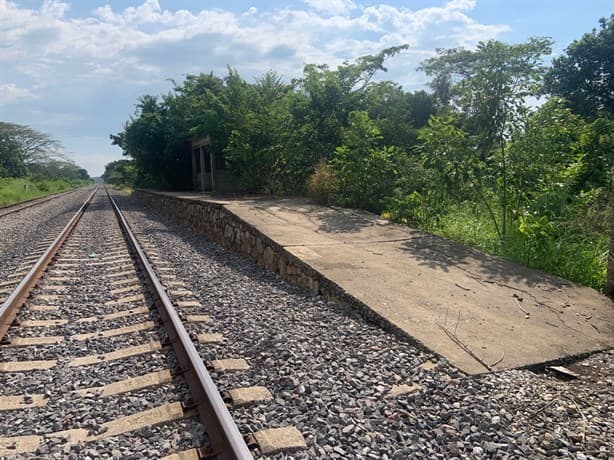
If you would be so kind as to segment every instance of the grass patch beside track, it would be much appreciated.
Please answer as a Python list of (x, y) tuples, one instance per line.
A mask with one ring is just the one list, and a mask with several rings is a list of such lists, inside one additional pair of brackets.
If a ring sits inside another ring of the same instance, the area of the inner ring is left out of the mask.
[(490, 254), (503, 257), (527, 266), (541, 270), (596, 289), (603, 292), (605, 287), (608, 240), (606, 232), (598, 232), (585, 222), (581, 224), (573, 221), (552, 221), (547, 233), (533, 235), (529, 238), (514, 229), (503, 241), (499, 239), (492, 222), (484, 212), (479, 213), (467, 206), (453, 207), (441, 218), (437, 227), (427, 229), (434, 233), (478, 249)]
[(64, 191), (86, 185), (91, 181), (68, 181), (60, 179), (50, 180), (37, 180), (30, 178), (0, 178), (0, 206), (5, 206), (24, 201)]

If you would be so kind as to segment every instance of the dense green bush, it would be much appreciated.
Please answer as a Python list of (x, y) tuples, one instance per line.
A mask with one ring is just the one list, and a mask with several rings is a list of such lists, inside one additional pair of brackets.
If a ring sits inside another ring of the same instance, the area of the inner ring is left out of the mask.
[(550, 221), (544, 216), (525, 216), (519, 220), (504, 240), (500, 239), (487, 211), (471, 203), (464, 203), (457, 205), (452, 205), (442, 217), (438, 225), (430, 229), (438, 235), (458, 241), (488, 253), (501, 256), (530, 267), (542, 270), (602, 291), (605, 284), (608, 240), (606, 234), (589, 230), (581, 218), (577, 216), (570, 221)]
[(136, 171), (136, 166), (134, 160), (119, 160), (106, 164), (104, 173), (103, 173), (102, 178), (106, 183), (111, 184), (117, 187), (121, 187), (130, 188), (134, 187), (137, 178)]
[(371, 120), (366, 112), (358, 111), (350, 114), (348, 127), (344, 129), (341, 138), (341, 145), (336, 148), (330, 163), (338, 185), (336, 201), (344, 206), (369, 210), (375, 212), (383, 211), (385, 199), (392, 194), (397, 174), (396, 157), (399, 153), (395, 146), (381, 146), (382, 136), (375, 122)]

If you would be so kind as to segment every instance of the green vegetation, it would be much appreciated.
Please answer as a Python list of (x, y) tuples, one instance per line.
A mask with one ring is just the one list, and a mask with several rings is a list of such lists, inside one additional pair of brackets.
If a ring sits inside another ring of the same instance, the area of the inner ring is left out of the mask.
[(210, 135), (214, 152), (225, 154), (228, 165), (246, 191), (287, 195), (309, 195), (315, 202), (366, 209), (542, 270), (600, 289), (604, 289), (611, 186), (614, 168), (614, 78), (611, 72), (614, 53), (614, 16), (600, 21), (600, 27), (572, 43), (548, 68), (543, 62), (553, 46), (548, 38), (532, 38), (526, 43), (512, 45), (493, 40), (478, 44), (474, 50), (459, 49), (439, 50), (436, 56), (423, 62), (421, 68), (431, 79), (431, 91), (408, 92), (392, 81), (374, 81), (375, 74), (385, 72), (385, 61), (408, 48), (402, 44), (333, 68), (312, 64), (305, 66), (302, 76), (287, 83), (273, 71), (249, 84), (231, 67), (224, 78), (211, 74), (189, 75), (167, 95), (140, 97), (135, 114), (126, 122), (123, 131), (110, 137), (133, 161), (120, 166), (111, 165), (106, 179), (141, 186), (184, 188), (191, 185), (190, 138)]
[(104, 173), (103, 173), (102, 178), (105, 182), (114, 186), (119, 189), (130, 190), (136, 179), (136, 169), (134, 160), (119, 160), (106, 164)]
[(87, 171), (66, 158), (62, 151), (62, 147), (60, 143), (49, 135), (35, 130), (27, 126), (9, 123), (0, 122), (0, 205), (4, 205), (81, 186), (90, 182)]
[(0, 206), (4, 206), (42, 196), (57, 193), (81, 186), (87, 185), (91, 182), (86, 180), (78, 181), (67, 181), (63, 179), (43, 180), (36, 180), (32, 178), (0, 178)]
[(599, 29), (586, 34), (578, 40), (573, 41), (568, 47), (565, 54), (554, 59), (546, 77), (544, 92), (565, 98), (573, 111), (588, 119), (594, 119), (604, 112), (612, 114), (614, 110), (614, 79), (612, 75), (614, 67), (614, 28), (613, 15), (608, 19), (602, 17), (599, 21)]

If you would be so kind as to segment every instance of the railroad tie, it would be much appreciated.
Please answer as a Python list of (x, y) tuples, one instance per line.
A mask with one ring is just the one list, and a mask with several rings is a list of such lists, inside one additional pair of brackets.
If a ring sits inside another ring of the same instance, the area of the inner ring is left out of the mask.
[(211, 360), (211, 365), (215, 371), (219, 373), (233, 371), (237, 371), (248, 370), (250, 367), (246, 360), (241, 358), (230, 358), (228, 359)]
[(121, 349), (106, 353), (85, 356), (72, 359), (69, 363), (70, 367), (84, 366), (96, 364), (103, 362), (108, 362), (133, 356), (154, 352), (162, 349), (162, 345), (159, 341), (155, 341), (146, 344), (123, 348)]
[(59, 439), (68, 444), (86, 443), (100, 440), (157, 425), (174, 421), (184, 417), (184, 412), (180, 402), (166, 403), (156, 407), (101, 424), (98, 434), (93, 433), (88, 429), (80, 428), (65, 430), (39, 436), (21, 436), (0, 438), (0, 455), (11, 455), (35, 452), (46, 439)]
[(299, 430), (295, 427), (280, 427), (282, 428), (277, 428), (262, 430), (254, 433), (253, 435), (263, 455), (270, 455), (282, 451), (287, 452), (297, 450), (306, 449), (305, 439)]

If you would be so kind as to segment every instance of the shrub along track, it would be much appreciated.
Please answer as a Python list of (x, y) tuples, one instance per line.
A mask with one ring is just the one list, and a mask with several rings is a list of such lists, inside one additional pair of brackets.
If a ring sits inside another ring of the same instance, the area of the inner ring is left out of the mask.
[[(170, 458), (251, 458), (251, 454), (185, 330), (182, 322), (118, 209), (99, 189), (91, 194), (91, 203), (84, 205), (49, 248), (42, 244), (11, 278), (2, 282), (1, 289), (10, 294), (0, 309), (0, 333), (4, 339), (0, 348), (0, 412), (3, 422), (0, 428), (0, 456), (11, 458)], [(261, 442), (260, 449), (278, 449), (286, 438), (271, 430), (255, 433), (252, 438)], [(185, 295), (184, 288), (167, 273), (158, 257), (157, 270), (174, 294)], [(234, 391), (230, 398), (237, 404), (255, 397), (264, 389), (248, 389)], [(199, 322), (207, 318), (192, 316), (188, 321)], [(202, 336), (199, 340), (206, 341), (213, 337)]]

